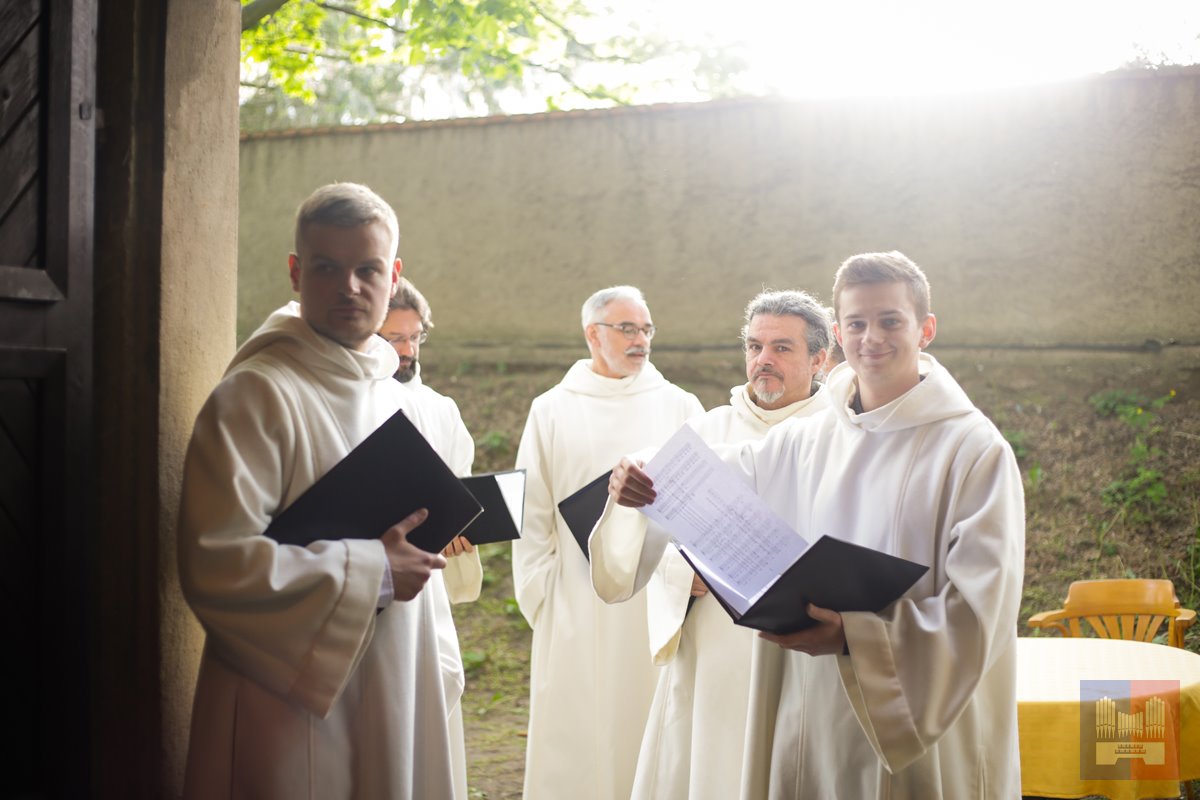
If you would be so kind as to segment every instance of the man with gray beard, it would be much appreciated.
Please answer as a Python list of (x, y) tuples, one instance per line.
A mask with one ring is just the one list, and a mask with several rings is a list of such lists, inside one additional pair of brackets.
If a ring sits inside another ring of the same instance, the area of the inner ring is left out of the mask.
[(598, 291), (583, 304), (581, 320), (591, 357), (574, 363), (561, 383), (533, 401), (515, 465), (528, 471), (523, 536), (513, 543), (514, 588), (519, 607), (533, 629), (530, 712), (524, 791), (526, 800), (569, 797), (600, 800), (629, 800), (640, 741), (659, 672), (646, 656), (648, 646), (645, 600), (606, 606), (593, 592), (585, 555), (573, 539), (557, 507), (558, 503), (610, 469), (624, 453), (660, 445), (688, 419), (704, 410), (696, 397), (668, 382), (648, 360), (655, 328), (641, 291), (626, 285)]

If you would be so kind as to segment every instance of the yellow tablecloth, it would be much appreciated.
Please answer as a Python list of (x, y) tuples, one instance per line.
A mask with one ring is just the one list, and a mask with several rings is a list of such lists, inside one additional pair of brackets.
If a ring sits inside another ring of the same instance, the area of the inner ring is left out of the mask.
[(1018, 714), (1023, 794), (1060, 798), (1077, 798), (1095, 794), (1118, 800), (1178, 797), (1179, 785), (1176, 781), (1082, 780), (1080, 774), (1080, 680), (1130, 681), (1143, 680), (1178, 680), (1181, 729), (1179, 747), (1181, 779), (1200, 779), (1200, 654), (1153, 643), (1083, 638), (1018, 638)]

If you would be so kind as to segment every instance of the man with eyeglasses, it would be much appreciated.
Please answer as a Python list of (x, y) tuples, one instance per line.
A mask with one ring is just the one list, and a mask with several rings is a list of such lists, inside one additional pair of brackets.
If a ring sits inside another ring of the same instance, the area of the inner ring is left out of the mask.
[[(429, 303), (407, 278), (401, 277), (395, 296), (391, 299), (387, 316), (379, 333), (396, 351), (400, 363), (394, 378), (414, 394), (416, 418), (412, 421), (456, 475), (463, 476), (471, 474), (474, 455), (474, 442), (453, 399), (439, 393), (422, 382), (419, 359), (420, 347), (427, 339), (429, 331), (434, 327)], [(477, 600), (481, 586), (482, 574), (477, 554), (458, 562), (450, 561), (445, 575), (452, 602), (458, 603)], [(444, 552), (448, 557), (474, 553), (474, 548), (465, 537), (457, 537)]]
[(642, 293), (632, 286), (616, 286), (596, 292), (582, 306), (582, 324), (591, 358), (576, 361), (559, 384), (533, 401), (515, 465), (528, 471), (523, 536), (513, 543), (514, 588), (519, 607), (533, 629), (530, 712), (524, 790), (526, 800), (568, 797), (628, 800), (641, 736), (659, 671), (646, 658), (648, 643), (644, 600), (608, 607), (592, 591), (586, 558), (557, 510), (558, 503), (610, 469), (623, 453), (663, 443), (686, 419), (704, 410), (695, 396), (669, 383), (648, 359), (655, 328)]
[[(401, 276), (395, 294), (389, 302), (387, 315), (379, 333), (396, 351), (399, 365), (394, 377), (411, 395), (412, 402), (406, 410), (415, 425), (455, 474), (461, 477), (471, 474), (475, 450), (473, 440), (453, 399), (436, 391), (423, 382), (419, 362), (420, 346), (425, 343), (434, 325), (430, 306), (421, 292), (407, 279)], [(458, 536), (441, 553), (447, 558), (443, 574), (450, 602), (456, 604), (475, 601), (480, 596), (483, 574), (479, 554), (466, 537)], [(466, 797), (466, 763), (461, 705), (456, 705), (449, 717), (451, 753), (454, 765), (455, 797)], [(456, 632), (448, 625), (444, 633), (456, 636)]]
[[(621, 603), (646, 595), (651, 659), (664, 667), (643, 738), (632, 795), (640, 800), (720, 800), (739, 796), (747, 725), (754, 630), (736, 626), (660, 529), (639, 512), (610, 502), (589, 540), (593, 588), (605, 602)], [(741, 336), (745, 357), (746, 382), (732, 388), (729, 402), (687, 422), (707, 443), (728, 444), (761, 439), (778, 423), (813, 415), (828, 404), (817, 378), (823, 371), (832, 337), (828, 311), (807, 292), (791, 290), (762, 292), (747, 304)]]

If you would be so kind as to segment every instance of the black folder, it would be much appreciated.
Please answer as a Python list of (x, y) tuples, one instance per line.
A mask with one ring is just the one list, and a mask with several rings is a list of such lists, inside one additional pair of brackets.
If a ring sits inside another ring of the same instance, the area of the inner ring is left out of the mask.
[(680, 549), (683, 556), (709, 587), (710, 591), (736, 624), (775, 634), (788, 634), (817, 624), (805, 611), (809, 603), (839, 612), (850, 611), (879, 612), (898, 599), (927, 571), (928, 567), (876, 550), (826, 535), (818, 539), (740, 616), (707, 580), (689, 553)]
[(273, 520), (264, 533), (282, 544), (305, 546), (313, 541), (352, 538), (377, 538), (417, 509), (428, 508), (428, 518), (408, 535), (408, 540), (427, 552), (439, 552), (482, 511), (480, 505), (401, 410), (397, 411)]
[(592, 531), (602, 514), (608, 498), (608, 484), (612, 473), (611, 469), (559, 503), (558, 508), (567, 525), (582, 551), (585, 557), (589, 559), (588, 540)]
[[(461, 534), (475, 545), (515, 540), (521, 536), (524, 502), (524, 468), (476, 475), (462, 478), (462, 482), (483, 508), (483, 512), (471, 522)], [(520, 475), (522, 488), (520, 508), (511, 509), (502, 492), (498, 479)]]

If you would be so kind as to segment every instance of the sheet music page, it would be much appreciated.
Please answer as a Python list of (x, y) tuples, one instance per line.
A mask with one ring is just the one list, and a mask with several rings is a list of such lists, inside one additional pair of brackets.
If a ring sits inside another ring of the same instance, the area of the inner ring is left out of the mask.
[(756, 598), (746, 597), (735, 588), (710, 571), (702, 560), (685, 546), (676, 541), (676, 545), (688, 558), (707, 585), (713, 589), (725, 602), (736, 610), (739, 615), (744, 615)]
[(654, 482), (656, 501), (640, 510), (662, 526), (704, 569), (705, 575), (732, 589), (728, 599), (740, 598), (749, 605), (807, 549), (808, 543), (769, 508), (734, 468), (722, 462), (690, 426), (684, 425), (643, 469)]

